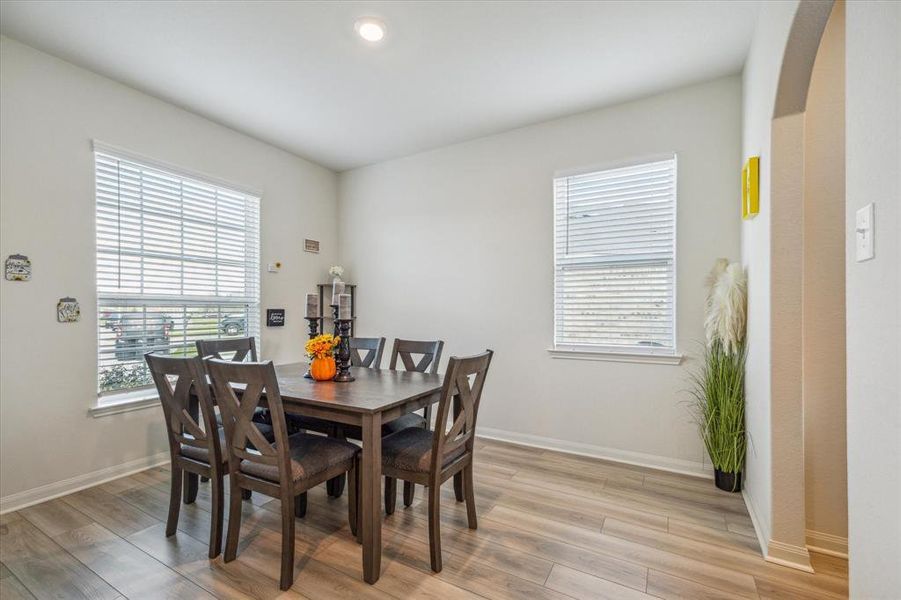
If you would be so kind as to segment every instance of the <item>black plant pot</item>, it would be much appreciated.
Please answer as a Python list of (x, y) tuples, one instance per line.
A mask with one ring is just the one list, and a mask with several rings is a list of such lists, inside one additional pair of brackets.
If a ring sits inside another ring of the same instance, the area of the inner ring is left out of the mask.
[(741, 492), (742, 476), (741, 472), (735, 473), (728, 473), (715, 469), (715, 483), (717, 488), (729, 492)]

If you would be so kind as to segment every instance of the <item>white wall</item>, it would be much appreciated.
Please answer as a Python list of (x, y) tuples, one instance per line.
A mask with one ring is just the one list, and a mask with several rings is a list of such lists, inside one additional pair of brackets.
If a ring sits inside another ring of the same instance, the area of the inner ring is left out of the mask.
[[(857, 599), (895, 599), (901, 589), (901, 347), (901, 207), (901, 19), (901, 3), (846, 3), (846, 99), (847, 281), (847, 416), (849, 539), (851, 597)], [(873, 260), (861, 263), (854, 261), (855, 211), (872, 201), (876, 207), (876, 254)]]
[(845, 171), (844, 2), (836, 2), (824, 32), (812, 73), (804, 125), (803, 285), (803, 368), (805, 507), (807, 545), (837, 552), (847, 552), (847, 479), (845, 422)]
[(699, 471), (704, 452), (687, 409), (687, 369), (697, 362), (674, 366), (552, 359), (553, 293), (552, 182), (555, 170), (584, 167), (675, 151), (678, 155), (678, 344), (681, 351), (695, 355), (703, 338), (703, 279), (717, 257), (737, 258), (739, 220), (740, 78), (730, 77), (637, 101), (528, 127), (344, 173), (339, 176), (340, 254), (351, 281), (359, 284), (361, 334), (447, 340), (446, 355), (474, 353), (490, 346), (496, 353), (479, 421), (483, 433), (686, 470)]
[[(159, 408), (94, 419), (87, 414), (96, 399), (96, 301), (95, 296), (93, 159), (91, 140), (95, 138), (147, 156), (262, 190), (262, 262), (283, 261), (281, 274), (262, 273), (262, 306), (287, 308), (287, 328), (262, 330), (262, 356), (283, 362), (301, 359), (304, 335), (303, 294), (315, 286), (336, 256), (336, 177), (332, 172), (112, 81), (39, 52), (4, 37), (0, 42), (0, 255), (16, 253), (29, 255), (34, 266), (31, 283), (0, 282), (0, 355), (0, 462), (3, 509), (33, 496), (62, 488), (34, 489), (61, 481), (63, 486), (89, 481), (92, 473), (126, 463), (137, 467), (166, 448)], [(82, 320), (74, 325), (55, 322), (55, 302), (68, 294), (81, 302)], [(301, 251), (304, 235), (322, 240), (322, 254), (314, 255)]]
[(772, 466), (770, 424), (770, 366), (770, 260), (771, 173), (769, 155), (771, 140), (771, 122), (785, 47), (798, 3), (794, 1), (761, 3), (758, 22), (743, 73), (742, 133), (742, 161), (753, 155), (760, 155), (760, 213), (755, 219), (743, 221), (741, 228), (742, 259), (748, 271), (748, 355), (746, 369), (746, 426), (749, 438), (744, 494), (765, 553), (772, 531)]

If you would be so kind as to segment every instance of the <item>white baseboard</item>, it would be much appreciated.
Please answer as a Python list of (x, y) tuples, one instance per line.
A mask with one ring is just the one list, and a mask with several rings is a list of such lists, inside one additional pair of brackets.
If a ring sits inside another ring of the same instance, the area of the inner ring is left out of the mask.
[(556, 439), (490, 428), (480, 427), (478, 437), (513, 443), (527, 446), (613, 461), (633, 465), (710, 479), (713, 474), (712, 468), (700, 462), (661, 456)]
[(806, 532), (806, 544), (809, 551), (836, 557), (848, 560), (848, 538), (807, 529)]
[(811, 573), (815, 572), (810, 563), (810, 558), (809, 553), (806, 547), (797, 546), (770, 539), (768, 544), (767, 553), (765, 557), (766, 561), (783, 566)]
[(137, 459), (60, 481), (36, 487), (0, 498), (0, 515), (10, 512), (66, 495), (163, 464), (168, 464), (171, 454), (167, 451)]
[(766, 557), (768, 553), (768, 545), (770, 534), (770, 529), (768, 520), (763, 519), (761, 513), (752, 496), (748, 493), (747, 489), (742, 489), (742, 496), (743, 498), (757, 536), (762, 556)]

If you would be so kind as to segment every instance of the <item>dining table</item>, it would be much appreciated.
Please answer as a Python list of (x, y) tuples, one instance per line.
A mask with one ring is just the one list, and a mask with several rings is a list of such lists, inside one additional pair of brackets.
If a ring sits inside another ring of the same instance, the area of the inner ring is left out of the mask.
[[(285, 413), (317, 418), (360, 427), (362, 432), (360, 472), (360, 517), (359, 530), (362, 547), (362, 567), (364, 580), (371, 585), (379, 580), (381, 564), (381, 508), (382, 424), (414, 411), (438, 402), (442, 385), (442, 375), (409, 371), (351, 367), (351, 374), (355, 380), (350, 382), (317, 381), (303, 377), (310, 366), (306, 363), (292, 363), (274, 366)], [(185, 497), (196, 495), (197, 476), (185, 472)], [(455, 480), (455, 489), (461, 485)]]

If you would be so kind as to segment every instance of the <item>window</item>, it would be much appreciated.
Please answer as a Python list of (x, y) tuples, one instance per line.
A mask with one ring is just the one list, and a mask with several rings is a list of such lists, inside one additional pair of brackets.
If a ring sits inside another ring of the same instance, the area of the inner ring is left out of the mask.
[(194, 356), (196, 339), (259, 335), (259, 196), (233, 189), (116, 151), (95, 144), (98, 341), (98, 390), (102, 398), (110, 393), (149, 387), (153, 384), (142, 355), (150, 351), (176, 356)]
[(672, 156), (663, 160), (555, 178), (555, 349), (572, 351), (675, 355), (675, 239), (676, 217), (676, 157)]

